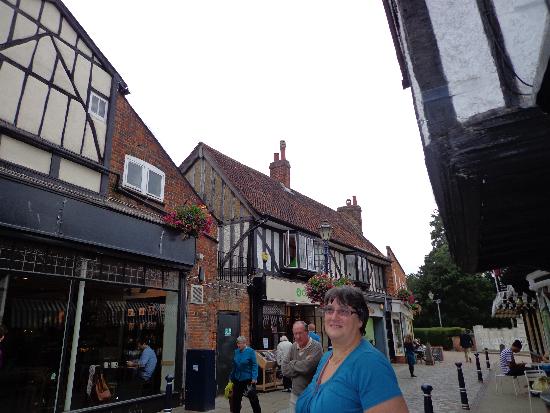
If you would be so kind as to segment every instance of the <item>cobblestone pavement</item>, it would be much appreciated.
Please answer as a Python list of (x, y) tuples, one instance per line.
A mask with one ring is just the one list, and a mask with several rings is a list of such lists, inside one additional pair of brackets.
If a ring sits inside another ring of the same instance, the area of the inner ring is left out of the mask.
[[(432, 396), (434, 412), (439, 413), (455, 413), (462, 412), (458, 382), (457, 369), (454, 363), (458, 361), (463, 362), (463, 369), (468, 397), (472, 411), (477, 412), (477, 406), (486, 399), (490, 399), (493, 409), (490, 413), (511, 412), (518, 413), (529, 412), (529, 403), (525, 391), (516, 398), (505, 390), (504, 394), (494, 395), (494, 370), (489, 374), (485, 364), (485, 358), (480, 356), (484, 383), (478, 383), (475, 359), (472, 355), (472, 363), (464, 363), (463, 353), (451, 352), (444, 352), (444, 362), (429, 366), (420, 363), (415, 366), (415, 373), (418, 377), (414, 378), (410, 377), (407, 365), (393, 364), (403, 394), (411, 413), (423, 413), (424, 397), (420, 387), (424, 383), (432, 385), (433, 389)], [(288, 404), (288, 394), (280, 391), (275, 391), (267, 393), (260, 393), (259, 398), (263, 413), (286, 413)], [(216, 413), (229, 413), (229, 403), (222, 396), (216, 399)], [(244, 398), (241, 413), (251, 413), (250, 403)], [(491, 366), (498, 369), (498, 354), (491, 354), (490, 359)], [(533, 413), (542, 412), (541, 401), (535, 399)], [(506, 406), (510, 401), (510, 406), (521, 406), (521, 411), (516, 407), (512, 410), (508, 410), (500, 404)], [(190, 412), (182, 408), (174, 409), (174, 413)], [(519, 361), (523, 360), (519, 357), (515, 358)], [(486, 402), (480, 404), (487, 406)], [(482, 409), (480, 413), (488, 410)]]

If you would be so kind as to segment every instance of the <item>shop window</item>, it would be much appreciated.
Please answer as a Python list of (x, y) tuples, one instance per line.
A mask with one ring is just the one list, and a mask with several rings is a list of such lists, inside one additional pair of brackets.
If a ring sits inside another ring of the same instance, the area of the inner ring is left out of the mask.
[(126, 154), (125, 161), (125, 165), (123, 177), (123, 186), (139, 192), (144, 195), (151, 197), (162, 202), (164, 195), (165, 176), (164, 172), (144, 161)]
[(1, 344), (3, 353), (3, 364), (0, 368), (0, 411), (5, 412), (53, 412), (59, 376), (59, 371), (69, 296), (70, 281), (62, 279), (45, 279), (34, 276), (16, 276), (0, 275), (0, 323), (6, 327), (8, 332)]
[(396, 354), (403, 354), (403, 340), (400, 321), (396, 319), (392, 319), (393, 325), (393, 330), (394, 342), (395, 350)]
[[(161, 393), (162, 377), (168, 373), (165, 366), (175, 365), (178, 296), (176, 292), (142, 288), (130, 288), (93, 282), (86, 282), (82, 307), (82, 316), (79, 328), (78, 350), (75, 365), (71, 409), (77, 409), (109, 402), (116, 402)], [(94, 383), (103, 376), (110, 393), (108, 400), (99, 400), (94, 387), (90, 390), (89, 383)], [(145, 365), (134, 365), (141, 360), (149, 360)]]

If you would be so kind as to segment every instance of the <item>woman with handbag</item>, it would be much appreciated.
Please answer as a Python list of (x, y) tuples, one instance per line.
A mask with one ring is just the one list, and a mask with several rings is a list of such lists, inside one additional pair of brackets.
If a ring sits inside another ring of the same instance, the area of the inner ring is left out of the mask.
[(237, 348), (234, 353), (233, 364), (233, 368), (229, 379), (233, 382), (233, 388), (232, 395), (230, 399), (232, 413), (240, 413), (243, 394), (249, 398), (253, 413), (261, 413), (261, 409), (255, 388), (257, 382), (258, 368), (255, 351), (247, 346), (247, 339), (242, 336), (237, 338)]

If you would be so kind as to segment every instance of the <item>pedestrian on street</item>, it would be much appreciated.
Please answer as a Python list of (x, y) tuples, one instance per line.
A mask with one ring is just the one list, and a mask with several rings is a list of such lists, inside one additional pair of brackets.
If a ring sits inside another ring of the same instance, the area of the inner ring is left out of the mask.
[(369, 314), (367, 304), (362, 291), (352, 286), (333, 287), (326, 293), (323, 304), (324, 321), (325, 331), (332, 341), (333, 350), (325, 353), (310, 384), (298, 399), (296, 406), (296, 413), (332, 413), (336, 412), (357, 413), (408, 413), (408, 409), (401, 393), (394, 370), (384, 355), (363, 338)]
[(289, 402), (289, 413), (295, 413), (296, 400), (311, 381), (323, 352), (320, 343), (312, 339), (308, 334), (308, 325), (303, 321), (296, 321), (293, 326), (293, 330), (294, 342), (288, 354), (283, 361), (282, 370), (284, 375), (292, 378), (292, 389)]
[(315, 324), (311, 323), (308, 326), (309, 333), (308, 331), (308, 333), (309, 337), (316, 341), (320, 343), (321, 342), (321, 338), (318, 333), (317, 335)]
[(525, 363), (515, 363), (514, 353), (520, 352), (522, 348), (522, 344), (520, 340), (516, 340), (512, 343), (511, 347), (503, 350), (500, 355), (500, 367), (503, 374), (514, 377), (523, 376), (525, 371)]
[[(284, 360), (292, 347), (292, 344), (284, 334), (280, 339), (280, 342), (277, 347), (277, 363), (282, 370), (282, 365)], [(292, 382), (291, 378), (284, 375), (282, 375), (283, 379), (283, 392), (291, 392)]]
[(234, 352), (233, 363), (233, 368), (229, 377), (233, 383), (233, 389), (232, 396), (230, 400), (232, 413), (240, 413), (241, 409), (241, 404), (243, 395), (249, 386), (253, 389), (247, 393), (253, 412), (254, 413), (261, 413), (261, 409), (255, 389), (258, 375), (258, 368), (255, 351), (251, 348), (247, 346), (247, 339), (241, 335), (237, 339), (237, 348)]
[(472, 360), (470, 356), (471, 352), (471, 348), (473, 347), (473, 341), (470, 334), (468, 330), (465, 330), (460, 336), (460, 345), (462, 348), (464, 352), (466, 362), (472, 362)]
[(409, 369), (411, 377), (418, 377), (414, 375), (414, 366), (416, 363), (416, 356), (415, 349), (412, 337), (410, 334), (407, 334), (404, 339), (404, 343), (405, 355)]

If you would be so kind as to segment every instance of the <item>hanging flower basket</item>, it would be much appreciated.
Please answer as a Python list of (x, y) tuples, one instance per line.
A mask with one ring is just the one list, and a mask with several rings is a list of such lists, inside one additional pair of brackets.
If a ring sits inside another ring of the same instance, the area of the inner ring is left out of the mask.
[(421, 305), (417, 303), (413, 303), (409, 305), (413, 314), (413, 316), (417, 316), (421, 314), (422, 309)]
[(169, 213), (163, 218), (165, 223), (170, 227), (179, 231), (186, 237), (199, 237), (202, 233), (207, 233), (211, 230), (213, 223), (211, 216), (208, 213), (206, 206), (202, 205), (184, 205), (175, 208), (175, 210)]
[(307, 281), (305, 288), (307, 297), (314, 303), (322, 303), (324, 299), (326, 292), (332, 288), (344, 285), (353, 285), (352, 281), (348, 277), (334, 278), (327, 274), (316, 274)]
[(408, 304), (412, 304), (415, 303), (415, 298), (413, 294), (410, 290), (403, 288), (397, 292), (397, 298), (403, 301)]

